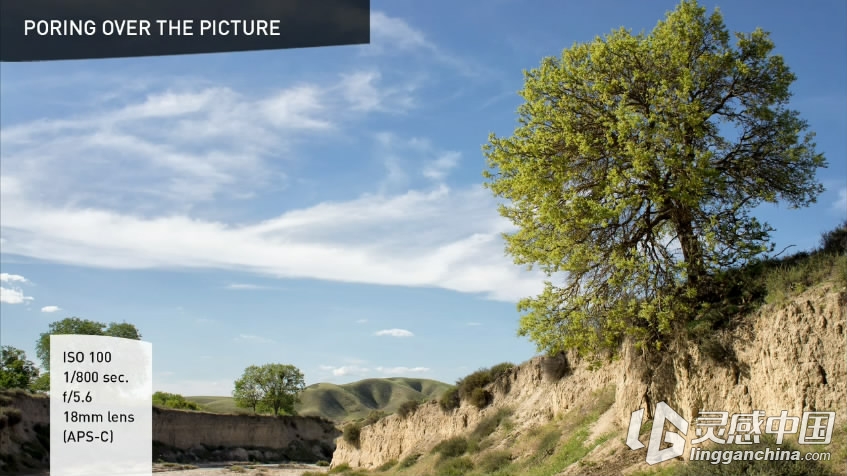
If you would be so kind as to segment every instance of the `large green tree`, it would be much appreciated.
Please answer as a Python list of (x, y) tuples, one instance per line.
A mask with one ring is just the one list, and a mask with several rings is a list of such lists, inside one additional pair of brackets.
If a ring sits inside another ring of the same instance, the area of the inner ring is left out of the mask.
[(279, 415), (281, 411), (286, 414), (295, 414), (295, 406), (299, 401), (299, 395), (305, 389), (304, 376), (298, 368), (292, 365), (282, 364), (267, 364), (262, 366), (251, 366), (246, 368), (241, 378), (236, 380), (233, 396), (238, 406), (246, 408), (252, 408), (254, 412), (264, 409), (271, 411), (275, 415)]
[(118, 337), (137, 340), (141, 340), (141, 335), (137, 328), (133, 325), (125, 322), (118, 323), (114, 322), (107, 324), (90, 320), (82, 319), (78, 317), (70, 317), (62, 320), (50, 323), (48, 332), (40, 334), (39, 338), (36, 344), (36, 353), (38, 358), (42, 361), (42, 365), (45, 370), (49, 370), (50, 360), (50, 335), (55, 334), (63, 335), (68, 334), (105, 336)]
[(539, 67), (526, 72), (518, 127), (510, 138), (491, 135), (483, 150), (488, 162), (486, 186), (506, 202), (499, 209), (518, 229), (505, 237), (507, 250), (518, 264), (540, 267), (550, 278), (542, 294), (520, 301), (520, 334), (531, 338), (544, 351), (575, 349), (590, 354), (616, 349), (626, 336), (633, 336), (638, 344), (659, 344), (675, 322), (694, 317), (697, 306), (714, 290), (712, 277), (724, 269), (743, 264), (773, 249), (769, 237), (771, 228), (751, 215), (756, 206), (781, 200), (796, 208), (813, 203), (823, 187), (815, 180), (816, 169), (827, 166), (798, 112), (788, 108), (790, 86), (795, 79), (764, 30), (736, 34), (734, 43), (718, 10), (709, 14), (694, 1), (683, 1), (648, 33), (635, 34), (623, 28), (565, 50), (560, 57), (544, 58)]
[(21, 389), (30, 389), (40, 374), (34, 363), (26, 359), (25, 351), (9, 346), (3, 346), (0, 349), (0, 389), (18, 388)]

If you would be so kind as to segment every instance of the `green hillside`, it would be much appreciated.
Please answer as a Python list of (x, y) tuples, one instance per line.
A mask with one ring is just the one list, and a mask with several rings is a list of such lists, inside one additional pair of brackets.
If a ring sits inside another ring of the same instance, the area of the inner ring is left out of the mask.
[[(364, 418), (373, 410), (380, 410), (391, 414), (406, 400), (428, 400), (438, 398), (451, 385), (433, 380), (396, 377), (398, 378), (368, 379), (341, 385), (326, 383), (315, 384), (307, 387), (301, 395), (301, 403), (296, 406), (298, 414), (306, 416), (319, 416), (336, 421)], [(251, 411), (236, 407), (232, 397), (204, 396), (190, 396), (185, 398), (200, 405), (204, 410), (217, 413), (249, 413)]]

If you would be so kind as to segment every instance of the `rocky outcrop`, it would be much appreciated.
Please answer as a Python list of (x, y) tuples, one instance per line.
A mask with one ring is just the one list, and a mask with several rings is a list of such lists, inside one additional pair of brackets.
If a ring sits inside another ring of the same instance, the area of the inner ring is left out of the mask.
[(226, 415), (153, 408), (154, 459), (183, 462), (234, 460), (282, 461), (287, 460), (311, 463), (331, 458), (335, 447), (333, 441), (340, 433), (331, 422), (315, 417)]
[(618, 359), (595, 371), (571, 355), (568, 375), (558, 380), (545, 379), (541, 358), (535, 358), (518, 367), (490, 388), (494, 397), (491, 407), (479, 410), (465, 403), (458, 409), (446, 413), (434, 402), (422, 405), (414, 414), (404, 418), (392, 415), (362, 429), (358, 447), (339, 438), (332, 465), (347, 463), (354, 467), (375, 468), (391, 460), (398, 460), (416, 453), (424, 454), (443, 439), (469, 434), (480, 420), (502, 408), (512, 408), (517, 431), (552, 418), (583, 402), (595, 391), (613, 384), (616, 390), (616, 401), (612, 411), (623, 436), (633, 410), (646, 407), (651, 415), (657, 402), (664, 401), (690, 421), (700, 411), (725, 411), (736, 413), (763, 410), (770, 416), (786, 410), (793, 416), (808, 410), (836, 411), (841, 425), (847, 415), (847, 362), (845, 356), (847, 349), (845, 290), (826, 284), (811, 289), (782, 305), (764, 306), (741, 327), (714, 337), (721, 352), (706, 353), (690, 342), (680, 341), (663, 357), (649, 363), (630, 348)]
[[(236, 461), (263, 461), (270, 462), (293, 461), (309, 463), (331, 459), (335, 448), (335, 439), (341, 434), (332, 422), (315, 417), (227, 415), (153, 408), (153, 459), (178, 462)], [(14, 391), (4, 397), (2, 406), (16, 410), (21, 420), (0, 428), (0, 474), (22, 474), (23, 470), (45, 468), (49, 463), (50, 400), (46, 396)]]

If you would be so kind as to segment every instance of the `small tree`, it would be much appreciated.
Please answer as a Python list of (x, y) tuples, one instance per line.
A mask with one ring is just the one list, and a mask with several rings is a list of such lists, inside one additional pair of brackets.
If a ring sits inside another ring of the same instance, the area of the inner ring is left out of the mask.
[(233, 392), (233, 397), (237, 406), (243, 408), (250, 408), (256, 414), (257, 408), (264, 397), (264, 393), (260, 381), (260, 368), (257, 366), (248, 366), (245, 370), (241, 378), (235, 381), (235, 388)]
[(27, 389), (31, 389), (32, 385), (36, 380), (39, 375), (39, 371), (31, 361), (27, 360), (24, 351), (10, 346), (3, 346), (0, 349), (0, 389), (8, 389), (12, 388)]
[(282, 411), (291, 415), (295, 414), (295, 406), (299, 401), (299, 396), (305, 387), (304, 376), (300, 370), (293, 365), (279, 364), (267, 364), (261, 368), (261, 382), (264, 393), (263, 403), (271, 409), (274, 415), (278, 415)]
[(275, 415), (279, 415), (281, 411), (287, 414), (295, 414), (294, 406), (299, 402), (299, 395), (305, 388), (304, 377), (301, 371), (292, 365), (280, 364), (267, 364), (262, 366), (251, 366), (247, 368), (241, 378), (236, 380), (233, 395), (237, 405), (244, 408), (252, 408), (255, 414), (256, 410), (267, 409)]
[(734, 46), (718, 10), (710, 15), (694, 1), (685, 0), (648, 34), (634, 34), (622, 28), (592, 42), (574, 45), (559, 56), (542, 59), (540, 67), (526, 72), (518, 127), (510, 138), (491, 135), (484, 149), (490, 170), (483, 172), (494, 195), (506, 199), (499, 212), (517, 226), (517, 231), (506, 236), (507, 250), (519, 265), (538, 266), (551, 278), (541, 295), (523, 300), (517, 305), (522, 314), (519, 332), (535, 341), (539, 349), (554, 352), (571, 349), (594, 355), (616, 350), (625, 337), (632, 336), (640, 346), (659, 345), (674, 323), (695, 317), (698, 305), (716, 293), (711, 277), (728, 268), (747, 262), (774, 248), (769, 239), (770, 227), (750, 215), (757, 205), (783, 200), (795, 208), (813, 203), (823, 188), (815, 178), (817, 169), (826, 165), (799, 113), (787, 108), (794, 76), (779, 55), (773, 54), (774, 44), (762, 29), (737, 35)]

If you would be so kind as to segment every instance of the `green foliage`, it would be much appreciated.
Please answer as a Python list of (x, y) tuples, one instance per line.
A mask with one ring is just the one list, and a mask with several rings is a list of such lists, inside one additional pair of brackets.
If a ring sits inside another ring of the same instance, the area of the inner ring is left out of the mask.
[(492, 382), (492, 376), (490, 370), (483, 368), (468, 375), (457, 382), (458, 389), (460, 398), (464, 400), (470, 399), (473, 392), (477, 389), (481, 389)]
[(362, 426), (366, 426), (371, 425), (377, 422), (386, 416), (386, 412), (378, 410), (372, 410), (368, 415), (362, 422)]
[(193, 410), (197, 411), (201, 410), (200, 406), (197, 403), (186, 400), (183, 395), (158, 391), (153, 394), (152, 399), (152, 404), (155, 405), (168, 408), (188, 410)]
[(492, 381), (496, 381), (502, 377), (508, 374), (516, 366), (510, 362), (504, 362), (491, 367), (489, 371)]
[(9, 389), (13, 388), (30, 389), (39, 375), (39, 371), (31, 361), (27, 360), (24, 351), (10, 346), (2, 346), (0, 349), (0, 389)]
[(471, 392), (468, 398), (469, 403), (470, 403), (479, 409), (485, 408), (487, 406), (491, 403), (492, 396), (490, 392), (483, 388), (474, 388)]
[(261, 366), (250, 366), (246, 368), (241, 378), (235, 381), (233, 396), (237, 406), (244, 408), (251, 408), (254, 412), (268, 410), (274, 415), (285, 414), (295, 414), (295, 406), (299, 401), (299, 395), (305, 389), (304, 377), (301, 371), (293, 365), (281, 364), (268, 364)]
[(352, 470), (352, 469), (348, 463), (343, 463), (337, 466), (336, 466), (329, 470), (328, 474), (341, 473), (346, 472)]
[(405, 418), (409, 416), (415, 412), (419, 406), (419, 402), (416, 400), (408, 400), (399, 406), (397, 413), (401, 418)]
[(48, 392), (50, 389), (50, 372), (44, 372), (35, 379), (31, 384), (30, 389), (36, 392)]
[(446, 412), (449, 412), (458, 408), (459, 408), (461, 401), (459, 395), (459, 389), (456, 387), (452, 387), (443, 393), (439, 401), (439, 405), (442, 410)]
[(481, 440), (492, 434), (504, 421), (508, 417), (513, 413), (510, 409), (502, 408), (492, 415), (489, 416), (480, 421), (473, 431), (470, 436), (472, 439)]
[(362, 426), (358, 423), (349, 423), (344, 427), (342, 432), (344, 441), (354, 446), (358, 447), (360, 443), (361, 430)]
[(511, 463), (512, 456), (510, 452), (503, 450), (498, 450), (489, 452), (482, 456), (479, 463), (479, 467), (483, 470), (484, 474), (492, 474), (507, 466)]
[(21, 422), (22, 420), (22, 415), (20, 410), (16, 408), (8, 407), (0, 407), (0, 429), (7, 427), (11, 427)]
[(457, 436), (450, 438), (439, 443), (433, 448), (432, 452), (439, 454), (444, 458), (451, 458), (460, 456), (466, 453), (469, 447), (469, 443), (466, 438)]
[(457, 458), (443, 461), (437, 468), (437, 476), (464, 476), (468, 473), (473, 470), (474, 466), (473, 462), (469, 458), (465, 457), (463, 458)]
[(517, 308), (523, 313), (518, 332), (534, 341), (540, 350), (553, 352), (570, 349), (592, 355), (616, 351), (624, 338), (632, 337), (641, 348), (656, 348), (672, 331), (674, 322), (690, 320), (712, 276), (724, 269), (745, 262), (771, 249), (770, 227), (750, 215), (757, 205), (783, 200), (793, 207), (808, 206), (823, 189), (814, 176), (827, 162), (817, 151), (806, 122), (787, 106), (794, 77), (764, 30), (736, 34), (734, 45), (718, 11), (709, 15), (696, 1), (684, 0), (649, 33), (636, 35), (623, 28), (565, 50), (560, 57), (544, 58), (539, 67), (526, 72), (518, 127), (510, 138), (491, 135), (483, 149), (490, 168), (483, 173), (493, 194), (508, 201), (499, 209), (519, 230), (506, 236), (506, 248), (517, 264), (540, 268), (551, 278), (541, 295), (521, 300)]
[(408, 456), (403, 459), (399, 464), (399, 469), (403, 469), (408, 468), (416, 464), (422, 455), (416, 453)]
[(326, 467), (330, 466), (330, 464), (329, 462), (324, 460), (319, 460), (321, 461), (316, 462), (316, 466), (322, 467)]
[(82, 335), (90, 335), (116, 337), (138, 340), (141, 340), (141, 335), (137, 328), (133, 325), (125, 322), (119, 323), (113, 322), (108, 325), (100, 322), (82, 319), (78, 317), (70, 317), (62, 320), (51, 323), (48, 332), (40, 334), (39, 338), (36, 344), (36, 352), (37, 356), (42, 362), (42, 366), (45, 370), (49, 370), (50, 360), (50, 335), (67, 335), (71, 334)]

